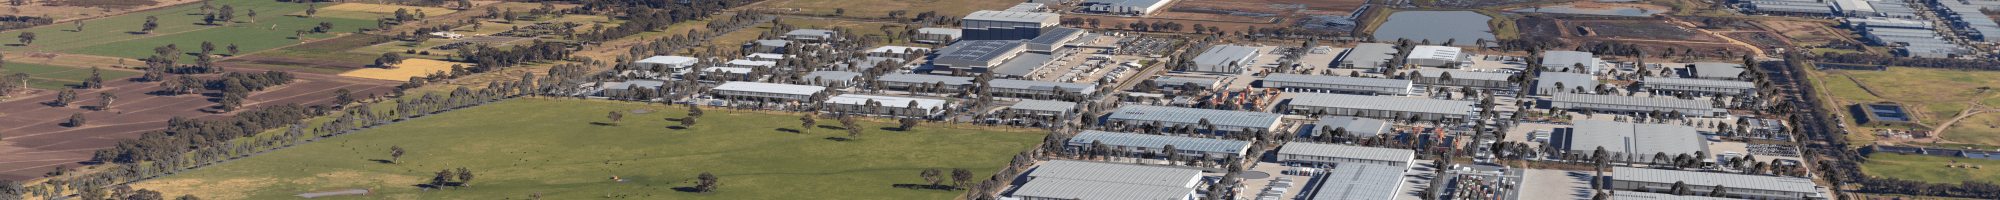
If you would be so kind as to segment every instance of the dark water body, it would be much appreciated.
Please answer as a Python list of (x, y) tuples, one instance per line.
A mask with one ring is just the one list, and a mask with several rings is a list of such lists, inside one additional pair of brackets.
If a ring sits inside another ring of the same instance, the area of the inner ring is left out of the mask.
[(1385, 41), (1393, 41), (1399, 38), (1405, 38), (1415, 41), (1430, 40), (1433, 44), (1442, 43), (1451, 39), (1456, 39), (1459, 44), (1469, 44), (1477, 39), (1485, 39), (1490, 41), (1495, 39), (1487, 22), (1493, 18), (1471, 11), (1405, 11), (1393, 13), (1387, 21), (1373, 33), (1376, 40)]

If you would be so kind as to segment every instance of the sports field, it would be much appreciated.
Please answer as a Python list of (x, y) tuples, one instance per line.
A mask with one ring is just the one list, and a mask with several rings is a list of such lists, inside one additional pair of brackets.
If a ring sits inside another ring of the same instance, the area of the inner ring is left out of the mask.
[(340, 74), (342, 76), (366, 78), (399, 81), (405, 81), (414, 76), (423, 76), (442, 71), (449, 72), (453, 64), (463, 65), (470, 68), (473, 64), (469, 63), (462, 63), (428, 59), (405, 59), (402, 64), (396, 64), (396, 69), (366, 68), (354, 70)]
[[(544, 193), (543, 199), (623, 198), (632, 199), (949, 199), (963, 191), (911, 190), (891, 186), (924, 182), (917, 174), (925, 168), (965, 168), (984, 178), (1006, 164), (1011, 156), (1038, 143), (1042, 134), (970, 130), (952, 130), (922, 126), (907, 132), (880, 129), (894, 124), (864, 122), (866, 133), (854, 141), (833, 141), (828, 137), (848, 137), (842, 130), (818, 129), (806, 134), (784, 131), (799, 128), (797, 115), (748, 113), (710, 107), (691, 129), (669, 129), (679, 123), (662, 119), (686, 117), (685, 107), (669, 107), (657, 104), (587, 100), (555, 100), (523, 98), (411, 120), (138, 184), (133, 187), (162, 191), (171, 197), (191, 193), (206, 199), (289, 199), (302, 192), (344, 189), (374, 189), (378, 195), (330, 197), (336, 199), (522, 199), (535, 192)], [(471, 189), (423, 190), (414, 185), (428, 183), (435, 171), (464, 167), (476, 173)], [(721, 187), (709, 195), (676, 190), (693, 186), (694, 178), (705, 171), (719, 176)], [(645, 114), (625, 113), (620, 126), (603, 125), (607, 112), (638, 109), (655, 107), (659, 111)], [(407, 149), (400, 165), (375, 161), (388, 159), (391, 145)], [(839, 124), (829, 118), (819, 124)], [(615, 182), (613, 176), (631, 181)]]
[[(7, 62), (4, 66), (0, 66), (0, 75), (11, 75), (17, 73), (26, 73), (30, 74), (29, 86), (34, 88), (56, 90), (80, 84), (91, 75), (89, 68), (74, 68), (12, 62)], [(106, 69), (100, 69), (100, 76), (107, 81), (139, 74), (138, 72), (123, 71)]]
[[(2000, 180), (2000, 164), (2000, 160), (1989, 160), (1969, 158), (1955, 158), (1921, 155), (1902, 155), (1891, 153), (1877, 153), (1870, 156), (1867, 162), (1861, 164), (1863, 171), (1869, 175), (1930, 182), (1935, 183), (1960, 183), (1967, 180), (1993, 181)], [(1959, 164), (1980, 165), (1982, 169), (1946, 167), (1955, 159)]]

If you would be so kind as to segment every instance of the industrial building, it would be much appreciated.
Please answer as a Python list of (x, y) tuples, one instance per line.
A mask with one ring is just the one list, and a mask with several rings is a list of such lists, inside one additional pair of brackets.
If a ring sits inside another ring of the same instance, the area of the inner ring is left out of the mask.
[(1040, 3), (1021, 3), (1002, 11), (1019, 12), (1039, 12), (1043, 11), (1048, 8), (1044, 4)]
[(838, 39), (838, 32), (830, 30), (808, 29), (798, 29), (785, 33), (782, 38), (789, 40), (804, 42), (826, 42)]
[(766, 53), (752, 53), (752, 54), (745, 56), (743, 60), (762, 61), (779, 61), (788, 58), (796, 58), (796, 56), (788, 56), (784, 54)]
[(756, 40), (745, 44), (743, 48), (745, 53), (784, 53), (785, 47), (792, 42), (787, 40)]
[(1684, 77), (1704, 79), (1725, 80), (1739, 80), (1745, 70), (1744, 65), (1729, 63), (1701, 62), (1691, 63), (1685, 65), (1688, 66), (1681, 69)]
[(649, 67), (657, 65), (658, 66), (665, 66), (674, 69), (680, 69), (689, 67), (699, 62), (698, 58), (678, 56), (654, 56), (634, 62), (640, 66)]
[(1962, 34), (1969, 39), (1986, 42), (2000, 42), (2000, 25), (1979, 10), (1983, 8), (2000, 8), (2000, 2), (1986, 1), (1934, 1), (1940, 9), (1936, 10), (1938, 16), (1950, 21), (1955, 28), (1966, 33)]
[(1400, 50), (1392, 44), (1378, 43), (1360, 43), (1355, 47), (1343, 53), (1336, 58), (1338, 65), (1343, 68), (1371, 69), (1383, 67), (1386, 67)]
[(1196, 198), (1196, 188), (1203, 184), (1201, 170), (1181, 168), (1068, 160), (1051, 160), (1041, 164), (1024, 175), (1028, 181), (1012, 192), (1013, 197), (1025, 200), (1059, 200), (1082, 199), (1105, 200), (1190, 200)]
[(601, 89), (599, 96), (610, 97), (621, 97), (630, 95), (635, 93), (635, 90), (657, 90), (664, 85), (664, 82), (652, 80), (632, 80), (605, 87)]
[(1089, 11), (1096, 12), (1131, 15), (1146, 16), (1154, 13), (1168, 4), (1171, 0), (1087, 0), (1076, 5), (1078, 6), (1087, 7)]
[(1568, 93), (1577, 92), (1575, 88), (1583, 88), (1581, 93), (1594, 93), (1593, 89), (1595, 85), (1599, 84), (1595, 77), (1587, 74), (1570, 73), (1562, 72), (1541, 72), (1536, 81), (1536, 87), (1532, 92), (1536, 95), (1549, 95), (1557, 93)]
[(835, 84), (846, 86), (855, 86), (860, 80), (861, 73), (844, 71), (814, 71), (805, 76), (801, 79), (814, 85), (827, 86)]
[[(995, 79), (988, 82), (994, 94), (998, 95), (1019, 96), (1025, 97), (1040, 95), (1054, 95), (1057, 88), (1069, 95), (1089, 95), (1095, 93), (1097, 89), (1095, 84), (1071, 83), (1001, 79)], [(943, 83), (944, 89), (951, 91), (958, 91), (972, 85), (973, 77), (960, 77), (936, 75), (914, 74), (887, 74), (878, 78), (887, 88), (906, 90), (911, 86), (917, 84), (930, 84)]]
[(1918, 12), (1915, 8), (1908, 3), (1901, 1), (1876, 1), (1866, 1), (1875, 11), (1875, 16), (1855, 16), (1858, 17), (1883, 17), (1890, 18), (1913, 19), (1920, 19)]
[(1405, 180), (1403, 176), (1407, 167), (1370, 164), (1348, 163), (1339, 165), (1327, 172), (1325, 176), (1317, 178), (1320, 182), (1314, 185), (1318, 186), (1300, 192), (1308, 194), (1303, 200), (1386, 200), (1399, 199)]
[(950, 69), (956, 69), (982, 73), (991, 72), (991, 68), (996, 67), (1025, 51), (1024, 45), (1021, 40), (963, 40), (938, 50), (932, 61), (933, 65)]
[(920, 56), (931, 50), (930, 48), (901, 46), (882, 46), (869, 50), (866, 56), (875, 57), (905, 58), (911, 56)]
[(1746, 1), (1748, 5), (1747, 10), (1760, 13), (1774, 15), (1814, 16), (1833, 16), (1836, 12), (1829, 4), (1808, 0), (1751, 0)]
[[(1216, 88), (1218, 88), (1222, 82), (1221, 79), (1211, 78), (1186, 77), (1178, 76), (1160, 76), (1154, 79), (1154, 83), (1161, 88), (1173, 88), (1183, 90), (1206, 90)], [(1186, 86), (1193, 86), (1193, 88), (1186, 88)]]
[[(1540, 64), (1548, 69), (1543, 72), (1569, 72), (1585, 74), (1594, 74), (1597, 72), (1605, 70), (1603, 66), (1605, 62), (1600, 59), (1595, 57), (1593, 53), (1578, 51), (1544, 51)], [(1585, 68), (1577, 69), (1573, 69), (1577, 66), (1582, 66)]]
[[(852, 94), (842, 94), (830, 97), (825, 102), (831, 110), (841, 111), (841, 113), (855, 113), (922, 118), (935, 117), (953, 108), (952, 104), (948, 101), (941, 99), (919, 98), (895, 96)], [(867, 104), (871, 102), (876, 103), (884, 109), (871, 110)]]
[(1289, 142), (1281, 146), (1276, 154), (1278, 161), (1290, 164), (1329, 166), (1346, 166), (1350, 164), (1367, 164), (1397, 167), (1393, 172), (1399, 176), (1402, 172), (1413, 166), (1415, 151), (1406, 149), (1370, 147), (1323, 144), (1301, 142)]
[(1726, 195), (1731, 198), (1773, 200), (1792, 200), (1825, 199), (1817, 189), (1818, 185), (1808, 179), (1787, 177), (1725, 173), (1697, 172), (1659, 169), (1624, 167), (1614, 167), (1615, 174), (1611, 178), (1610, 184), (1612, 190), (1623, 191), (1644, 191), (1658, 193), (1663, 193), (1671, 189), (1675, 183), (1682, 183), (1696, 195), (1705, 195), (1719, 185), (1725, 188)]
[(1080, 38), (1089, 32), (1083, 29), (1064, 27), (1049, 28), (1047, 32), (1040, 35), (1025, 42), (1027, 48), (1031, 51), (1051, 52), (1065, 46), (1067, 44)]
[(734, 97), (748, 99), (759, 99), (782, 102), (785, 101), (809, 101), (812, 94), (823, 91), (826, 87), (816, 86), (783, 84), (739, 81), (721, 84), (711, 89), (711, 93), (718, 96), (727, 97)]
[(1048, 29), (1059, 24), (1059, 14), (1030, 12), (998, 11), (983, 10), (974, 12), (961, 19), (964, 37), (962, 40), (1022, 40), (1035, 38)]
[(1412, 81), (1408, 80), (1319, 75), (1310, 75), (1273, 73), (1265, 77), (1263, 85), (1266, 88), (1282, 88), (1289, 92), (1339, 92), (1364, 94), (1411, 95), (1414, 86)]
[(1694, 95), (1701, 95), (1705, 96), (1714, 94), (1733, 95), (1745, 95), (1756, 96), (1757, 87), (1755, 83), (1743, 81), (1725, 80), (1697, 79), (1654, 77), (1644, 77), (1642, 84), (1643, 89), (1656, 93), (1686, 93)]
[(995, 77), (1002, 78), (1016, 79), (1020, 78), (1027, 77), (1043, 67), (1046, 66), (1056, 59), (1056, 55), (1045, 52), (1023, 52), (998, 66), (992, 67), (986, 73), (994, 73)]
[(1328, 117), (1321, 117), (1317, 122), (1310, 126), (1308, 126), (1306, 131), (1302, 131), (1308, 136), (1316, 137), (1334, 130), (1344, 130), (1349, 134), (1361, 138), (1370, 138), (1380, 134), (1389, 133), (1391, 127), (1389, 122), (1379, 119), (1343, 116), (1330, 116)]
[(1353, 116), (1393, 120), (1407, 120), (1413, 117), (1426, 121), (1436, 120), (1450, 122), (1462, 122), (1472, 115), (1477, 114), (1473, 101), (1443, 100), (1435, 99), (1336, 94), (1314, 93), (1298, 93), (1289, 104), (1289, 109), (1292, 114), (1302, 115), (1319, 114), (1337, 116)]
[[(1512, 87), (1516, 85), (1507, 80), (1515, 74), (1501, 73), (1446, 70), (1432, 69), (1417, 69), (1415, 70), (1410, 70), (1409, 80), (1417, 84), (1459, 86), (1463, 87), (1496, 88), (1504, 89)], [(1444, 79), (1448, 74), (1449, 80)]]
[(1013, 112), (1017, 114), (1036, 116), (1043, 116), (1054, 117), (1065, 116), (1077, 107), (1077, 103), (1064, 101), (1042, 100), (1037, 100), (1030, 99), (1019, 101), (1007, 108), (1007, 112)]
[(1692, 195), (1677, 195), (1661, 193), (1637, 192), (1617, 192), (1611, 196), (1611, 200), (1737, 200), (1739, 199)]
[(1116, 123), (1122, 123), (1131, 125), (1159, 123), (1163, 126), (1176, 126), (1187, 125), (1203, 129), (1207, 129), (1204, 124), (1213, 125), (1217, 128), (1211, 131), (1231, 133), (1247, 129), (1251, 130), (1274, 131), (1279, 127), (1282, 115), (1270, 113), (1206, 109), (1137, 105), (1122, 106), (1108, 117), (1107, 124)]
[(1826, 3), (1832, 6), (1835, 12), (1843, 16), (1872, 16), (1876, 15), (1876, 12), (1872, 5), (1863, 0), (1826, 0)]
[(1406, 59), (1406, 62), (1411, 64), (1425, 67), (1448, 68), (1455, 68), (1464, 64), (1468, 64), (1473, 61), (1470, 54), (1463, 53), (1461, 48), (1448, 46), (1438, 46), (1420, 45), (1412, 48), (1411, 52)]
[(1683, 115), (1704, 117), (1709, 116), (1718, 116), (1726, 113), (1725, 109), (1715, 108), (1712, 101), (1668, 98), (1656, 98), (1615, 95), (1597, 95), (1589, 94), (1555, 93), (1550, 105), (1559, 108), (1603, 112), (1640, 113), (1647, 113), (1655, 111), (1665, 113), (1677, 111)]
[(1217, 159), (1231, 157), (1244, 158), (1250, 147), (1249, 141), (1172, 136), (1086, 130), (1070, 138), (1067, 142), (1068, 150), (1076, 152), (1089, 151), (1094, 143), (1101, 143), (1113, 148), (1129, 151), (1155, 153), (1155, 155), (1165, 155), (1166, 152), (1162, 152), (1166, 146), (1172, 146), (1182, 156), (1200, 157), (1204, 155)]
[(1245, 67), (1250, 65), (1254, 62), (1256, 57), (1260, 52), (1258, 49), (1250, 47), (1226, 45), (1218, 45), (1209, 48), (1201, 54), (1197, 56), (1193, 59), (1194, 65), (1189, 67), (1185, 71), (1219, 73), (1243, 73)]
[(744, 68), (767, 67), (774, 67), (777, 63), (773, 61), (769, 61), (749, 60), (732, 60), (725, 63), (725, 66), (732, 67)]
[(1694, 155), (1699, 152), (1704, 153), (1716, 153), (1709, 150), (1706, 139), (1693, 127), (1669, 124), (1649, 124), (1594, 120), (1575, 120), (1572, 128), (1555, 128), (1554, 144), (1549, 144), (1565, 151), (1586, 153), (1593, 152), (1600, 147), (1610, 152), (1624, 153), (1624, 155), (1639, 155), (1650, 156), (1662, 153), (1670, 156), (1684, 154)]
[(1845, 18), (1846, 23), (1849, 27), (1858, 31), (1870, 28), (1900, 28), (1907, 29), (1930, 30), (1935, 28), (1933, 24), (1927, 21), (1923, 21), (1911, 19), (1878, 17), (1857, 17), (1855, 18)]
[(963, 29), (941, 28), (919, 28), (918, 33), (912, 36), (912, 40), (919, 42), (938, 44), (936, 43), (945, 43), (948, 41), (953, 41), (959, 38), (962, 38), (963, 33)]

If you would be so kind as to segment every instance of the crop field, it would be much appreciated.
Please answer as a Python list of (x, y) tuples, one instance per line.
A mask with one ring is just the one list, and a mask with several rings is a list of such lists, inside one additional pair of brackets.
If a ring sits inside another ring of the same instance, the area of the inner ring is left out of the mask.
[[(0, 75), (9, 75), (17, 73), (25, 73), (30, 74), (29, 86), (34, 88), (54, 90), (72, 87), (81, 83), (90, 76), (90, 69), (42, 65), (16, 62), (7, 62), (4, 67), (0, 67)], [(100, 77), (108, 81), (139, 74), (138, 72), (104, 69), (100, 69)]]
[(364, 28), (370, 29), (377, 28), (376, 20), (370, 19), (365, 20), (359, 19), (333, 18), (322, 17), (316, 18), (306, 18), (287, 16), (262, 19), (255, 22), (257, 23), (239, 23), (230, 25), (234, 27), (280, 30), (281, 31), (304, 30), (311, 30), (317, 26), (321, 22), (330, 22), (334, 24), (334, 29), (328, 31), (331, 33), (355, 33)]
[[(979, 178), (992, 174), (1014, 154), (1037, 144), (1042, 134), (934, 128), (921, 125), (909, 132), (880, 129), (894, 124), (863, 122), (866, 132), (856, 140), (837, 141), (826, 138), (847, 138), (845, 131), (815, 127), (810, 133), (791, 132), (799, 124), (770, 122), (797, 121), (798, 116), (709, 108), (692, 127), (675, 129), (680, 123), (662, 119), (686, 117), (686, 108), (641, 103), (588, 100), (515, 99), (458, 111), (415, 119), (137, 184), (133, 187), (160, 191), (170, 196), (193, 194), (206, 199), (288, 199), (301, 192), (346, 189), (373, 189), (377, 195), (330, 197), (336, 199), (518, 199), (539, 191), (545, 199), (619, 198), (640, 199), (831, 199), (845, 197), (867, 197), (873, 199), (949, 199), (963, 191), (897, 189), (892, 185), (923, 183), (916, 173), (926, 168), (966, 168)], [(477, 175), (468, 188), (420, 189), (418, 184), (427, 184), (436, 170), (465, 168)], [(685, 192), (701, 172), (717, 175), (720, 187), (710, 194)], [(615, 123), (605, 118), (606, 112), (625, 112), (623, 120)], [(400, 158), (389, 157), (389, 147), (400, 147), (409, 152)], [(635, 109), (659, 109), (642, 115), (626, 112)]]
[[(376, 35), (360, 34), (349, 34), (344, 36), (314, 41), (284, 48), (269, 50), (252, 56), (318, 60), (368, 64), (372, 64), (373, 59), (380, 56), (378, 54), (370, 54), (350, 53), (349, 50), (369, 46), (375, 39)], [(344, 66), (342, 67), (331, 67), (327, 68), (342, 71), (363, 66)]]
[[(1870, 155), (1866, 162), (1861, 164), (1862, 170), (1869, 175), (1930, 182), (1935, 183), (1961, 183), (1967, 180), (1976, 180), (1987, 181), (2000, 180), (2000, 169), (1994, 169), (2000, 166), (2000, 160), (1991, 160), (1968, 158), (1953, 158), (1923, 155), (1903, 155), (1892, 153), (1878, 153)], [(1980, 167), (1984, 169), (1946, 167), (1953, 162), (1966, 165), (1994, 165), (1994, 167)]]
[(462, 63), (428, 59), (405, 59), (402, 64), (396, 64), (396, 69), (370, 68), (366, 68), (354, 70), (340, 74), (341, 76), (365, 78), (398, 81), (405, 81), (414, 76), (424, 76), (442, 71), (447, 72), (451, 71), (451, 65), (463, 65), (469, 67), (473, 63)]

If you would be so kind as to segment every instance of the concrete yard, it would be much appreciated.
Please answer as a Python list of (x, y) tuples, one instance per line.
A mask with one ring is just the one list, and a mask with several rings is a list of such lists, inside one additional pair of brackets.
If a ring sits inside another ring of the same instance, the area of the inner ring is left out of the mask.
[(1594, 172), (1586, 171), (1574, 171), (1539, 169), (1524, 169), (1525, 173), (1521, 199), (1588, 199), (1594, 195), (1589, 182)]

